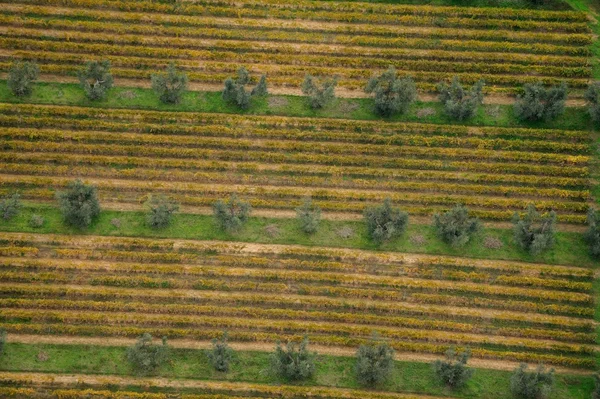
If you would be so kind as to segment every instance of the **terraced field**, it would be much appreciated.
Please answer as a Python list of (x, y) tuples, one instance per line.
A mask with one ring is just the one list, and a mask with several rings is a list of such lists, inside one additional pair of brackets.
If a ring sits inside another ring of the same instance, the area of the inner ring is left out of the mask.
[(73, 76), (82, 58), (104, 56), (113, 63), (115, 77), (148, 80), (151, 73), (174, 60), (187, 71), (191, 81), (203, 84), (219, 84), (242, 64), (257, 73), (267, 73), (271, 85), (298, 88), (305, 73), (340, 76), (340, 87), (360, 91), (373, 71), (393, 65), (403, 74), (413, 75), (422, 90), (432, 90), (439, 81), (458, 74), (464, 82), (471, 83), (484, 78), (490, 92), (512, 93), (524, 83), (542, 80), (548, 84), (565, 80), (576, 91), (586, 88), (591, 76), (590, 49), (592, 38), (585, 13), (523, 10), (445, 7), (299, 1), (291, 2), (244, 0), (208, 0), (171, 4), (145, 1), (85, 0), (22, 0), (3, 2), (0, 17), (0, 70), (8, 71), (10, 58), (38, 59), (43, 74), (58, 76)]
[(104, 202), (138, 205), (149, 192), (164, 191), (191, 208), (210, 206), (216, 199), (235, 192), (249, 199), (253, 207), (293, 211), (308, 194), (325, 210), (348, 214), (362, 212), (365, 207), (388, 197), (414, 215), (428, 215), (459, 203), (467, 204), (476, 216), (492, 220), (509, 220), (515, 211), (520, 211), (533, 201), (540, 210), (556, 210), (562, 222), (582, 224), (588, 209), (590, 148), (588, 132), (541, 129), (476, 127), (325, 119), (123, 110), (56, 106), (0, 104), (0, 143), (2, 147), (0, 170), (2, 192), (10, 192), (18, 187), (27, 199), (53, 200), (54, 192), (75, 177), (81, 177), (99, 186)]
[(379, 254), (360, 251), (261, 245), (219, 244), (214, 242), (85, 237), (1, 233), (3, 243), (0, 280), (2, 325), (10, 333), (135, 337), (147, 330), (159, 336), (206, 340), (227, 328), (233, 340), (267, 342), (300, 337), (307, 332), (314, 343), (326, 346), (354, 347), (366, 341), (373, 330), (390, 339), (394, 348), (403, 352), (443, 353), (450, 345), (471, 346), (475, 357), (516, 361), (540, 362), (572, 368), (593, 368), (595, 345), (593, 321), (592, 270), (583, 268), (391, 253)]

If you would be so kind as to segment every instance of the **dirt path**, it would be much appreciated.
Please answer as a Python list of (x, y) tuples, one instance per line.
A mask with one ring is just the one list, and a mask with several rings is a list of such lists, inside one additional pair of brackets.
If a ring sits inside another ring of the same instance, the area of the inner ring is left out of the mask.
[[(146, 80), (115, 78), (115, 86), (128, 87), (147, 88), (151, 88), (151, 82)], [(214, 84), (190, 81), (188, 84), (189, 89), (195, 91), (220, 91), (224, 88), (222, 84)], [(485, 96), (484, 103), (488, 104), (503, 105), (509, 105), (514, 103), (514, 96), (505, 96), (492, 94)], [(63, 75), (56, 75), (42, 74), (39, 79), (47, 82), (70, 83), (78, 83), (77, 78)], [(338, 87), (336, 90), (336, 96), (343, 98), (367, 98), (371, 96), (359, 90), (351, 90)], [(277, 87), (269, 86), (269, 92), (273, 95), (285, 95), (302, 96), (301, 88)], [(569, 98), (566, 103), (566, 107), (580, 107), (585, 105), (585, 100), (578, 98)], [(426, 101), (437, 102), (437, 95), (430, 93), (419, 93), (418, 101)], [(5, 79), (6, 73), (0, 74)]]
[[(131, 346), (136, 339), (104, 337), (77, 337), (30, 335), (8, 334), (8, 342), (32, 344), (86, 345), (101, 346)], [(522, 362), (517, 362), (471, 358), (468, 363), (475, 368), (502, 370), (513, 370)], [(442, 358), (441, 356), (408, 352), (396, 352), (395, 356), (397, 360), (424, 363), (429, 363)], [(311, 345), (311, 349), (321, 354), (337, 356), (354, 356), (357, 350), (350, 348), (334, 347), (315, 345)], [(274, 348), (274, 344), (258, 343), (229, 343), (233, 350), (271, 352)], [(177, 340), (169, 340), (170, 345), (177, 348), (198, 349), (205, 349), (211, 346), (210, 341), (200, 341), (179, 339)], [(564, 374), (593, 375), (594, 371), (554, 367), (556, 372)], [(530, 366), (534, 367), (538, 365), (531, 362)]]

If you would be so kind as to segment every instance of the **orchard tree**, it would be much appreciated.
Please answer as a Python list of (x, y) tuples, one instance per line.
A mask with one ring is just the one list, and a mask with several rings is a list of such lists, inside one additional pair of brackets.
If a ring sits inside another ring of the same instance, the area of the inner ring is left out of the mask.
[(179, 210), (179, 205), (173, 200), (161, 194), (156, 195), (151, 195), (145, 204), (148, 210), (147, 217), (147, 222), (148, 226), (154, 229), (166, 228), (171, 223), (174, 213)]
[(37, 79), (39, 75), (39, 67), (33, 62), (14, 62), (11, 66), (7, 80), (7, 84), (12, 93), (16, 96), (21, 97), (30, 95), (32, 92), (32, 88), (33, 84)]
[(20, 195), (17, 193), (13, 193), (12, 195), (0, 201), (0, 216), (4, 220), (9, 220), (16, 216), (19, 212), (22, 206), (20, 199)]
[(464, 120), (474, 116), (478, 108), (483, 102), (483, 91), (484, 82), (481, 80), (476, 83), (468, 90), (461, 85), (459, 78), (456, 75), (449, 86), (446, 82), (440, 82), (437, 87), (439, 94), (439, 100), (443, 105), (445, 113), (453, 119)]
[(317, 82), (315, 78), (310, 74), (306, 74), (305, 78), (302, 85), (302, 92), (308, 97), (311, 108), (315, 109), (319, 109), (324, 107), (331, 103), (335, 98), (335, 89), (338, 81), (337, 77), (326, 79), (321, 82)]
[(356, 377), (360, 385), (368, 387), (374, 387), (382, 384), (388, 380), (394, 367), (394, 350), (387, 342), (381, 341), (374, 335), (370, 342), (359, 347), (356, 356), (356, 363), (355, 367)]
[(526, 214), (522, 218), (516, 211), (513, 217), (513, 230), (515, 241), (525, 250), (534, 255), (536, 255), (551, 247), (554, 244), (555, 236), (556, 212), (552, 211), (545, 216), (540, 215), (535, 206), (531, 203), (527, 209)]
[(321, 210), (318, 206), (313, 204), (311, 198), (305, 198), (302, 203), (300, 207), (296, 208), (297, 218), (300, 224), (302, 231), (308, 234), (314, 234), (318, 229), (321, 218)]
[(209, 359), (215, 370), (222, 372), (228, 372), (234, 353), (228, 344), (228, 337), (226, 332), (224, 332), (219, 340), (216, 338), (212, 340), (212, 347), (207, 354)]
[(445, 352), (446, 361), (438, 360), (433, 363), (433, 368), (436, 375), (444, 384), (454, 389), (464, 386), (471, 377), (474, 371), (466, 366), (471, 353), (470, 350), (466, 350), (458, 354), (454, 348), (450, 348)]
[(298, 346), (292, 342), (288, 342), (285, 348), (278, 341), (275, 351), (271, 356), (271, 368), (274, 374), (283, 379), (289, 381), (297, 381), (309, 379), (314, 374), (315, 368), (315, 361), (316, 353), (311, 353), (308, 349), (308, 339), (306, 336)]
[(526, 121), (551, 120), (563, 113), (567, 96), (567, 85), (563, 81), (560, 85), (547, 88), (546, 89), (541, 81), (534, 84), (529, 83), (524, 85), (523, 93), (518, 96), (514, 106), (514, 111), (515, 115), (519, 120)]
[(186, 74), (177, 70), (175, 65), (172, 61), (168, 66), (165, 73), (152, 74), (151, 78), (152, 88), (159, 97), (160, 101), (164, 103), (175, 104), (179, 103), (187, 88), (188, 79)]
[(600, 82), (594, 82), (589, 85), (585, 93), (585, 98), (588, 104), (588, 111), (593, 121), (597, 123), (600, 122)]
[(481, 225), (478, 219), (474, 217), (469, 217), (469, 212), (467, 207), (463, 205), (457, 205), (450, 210), (442, 214), (434, 213), (433, 224), (435, 229), (442, 240), (454, 247), (459, 247), (464, 245), (469, 242), (472, 236), (481, 229)]
[(227, 78), (224, 83), (224, 88), (222, 95), (223, 100), (228, 103), (233, 103), (243, 109), (247, 109), (250, 105), (250, 101), (252, 97), (257, 97), (264, 96), (268, 94), (266, 78), (266, 75), (262, 75), (257, 85), (249, 92), (246, 89), (246, 85), (250, 83), (250, 77), (246, 68), (242, 67), (237, 70), (237, 79)]
[(252, 208), (249, 203), (241, 200), (233, 193), (227, 201), (219, 200), (213, 205), (213, 215), (218, 225), (224, 230), (228, 232), (234, 232), (240, 229), (247, 221)]
[(518, 399), (545, 399), (549, 397), (554, 380), (554, 369), (547, 371), (544, 366), (540, 364), (535, 371), (528, 371), (526, 364), (521, 364), (513, 373), (510, 380), (510, 388), (514, 397)]
[(590, 248), (590, 252), (593, 257), (598, 258), (600, 257), (600, 211), (590, 208), (588, 212), (587, 219), (588, 228), (584, 236)]
[(394, 67), (390, 67), (389, 69), (378, 76), (373, 76), (368, 82), (364, 92), (370, 94), (374, 94), (375, 106), (376, 112), (380, 115), (386, 117), (396, 114), (403, 114), (415, 100), (417, 95), (416, 86), (412, 77), (398, 78)]
[(136, 373), (142, 375), (147, 375), (153, 373), (161, 366), (166, 363), (169, 357), (169, 350), (166, 337), (162, 337), (162, 345), (156, 345), (152, 343), (152, 336), (145, 332), (137, 341), (134, 345), (128, 348), (126, 353), (126, 357), (131, 366)]
[(386, 241), (399, 236), (404, 232), (408, 224), (408, 214), (400, 210), (400, 208), (394, 208), (390, 199), (386, 198), (382, 205), (369, 207), (364, 210), (364, 218), (368, 234), (371, 239), (378, 243)]
[(78, 75), (81, 87), (83, 88), (87, 97), (92, 101), (97, 100), (104, 99), (108, 91), (113, 85), (113, 78), (110, 72), (110, 63), (107, 59), (102, 61), (93, 61), (87, 62), (86, 66), (79, 71), (78, 70)]
[(87, 228), (92, 222), (100, 213), (100, 207), (97, 195), (97, 190), (95, 186), (84, 184), (80, 179), (68, 183), (66, 191), (57, 192), (57, 198), (64, 220), (69, 224), (78, 228)]

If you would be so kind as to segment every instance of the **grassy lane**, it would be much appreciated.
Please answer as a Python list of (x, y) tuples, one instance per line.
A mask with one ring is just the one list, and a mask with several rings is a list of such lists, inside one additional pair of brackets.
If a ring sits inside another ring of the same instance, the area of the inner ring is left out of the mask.
[[(35, 345), (10, 343), (6, 348), (6, 352), (0, 365), (1, 371), (31, 371), (57, 373), (78, 373), (131, 375), (131, 371), (123, 360), (126, 348), (90, 346), (37, 344)], [(455, 392), (439, 386), (429, 364), (398, 361), (389, 383), (381, 389), (398, 392), (410, 392), (466, 398), (491, 399), (508, 399), (512, 396), (508, 392), (510, 372), (491, 370), (477, 369), (466, 387)], [(268, 372), (269, 354), (262, 352), (238, 352), (230, 373), (224, 374), (213, 371), (203, 350), (173, 349), (170, 364), (159, 371), (158, 376), (172, 378), (223, 380), (263, 383), (281, 383)], [(354, 358), (318, 355), (316, 376), (303, 384), (347, 388), (358, 388), (353, 376)], [(581, 399), (588, 398), (593, 387), (592, 377), (569, 375), (557, 375), (556, 382), (551, 399)], [(40, 357), (48, 360), (39, 361)]]
[[(362, 249), (452, 255), (479, 258), (514, 260), (595, 267), (599, 264), (589, 257), (587, 247), (580, 233), (563, 232), (557, 233), (557, 243), (554, 248), (537, 257), (533, 257), (516, 246), (513, 240), (512, 231), (505, 229), (487, 229), (464, 248), (456, 249), (440, 241), (430, 226), (412, 224), (401, 238), (377, 247), (368, 239), (362, 221), (331, 221), (323, 220), (319, 231), (310, 237), (300, 231), (296, 220), (290, 219), (251, 218), (243, 230), (234, 235), (228, 234), (216, 227), (211, 216), (192, 214), (177, 214), (171, 226), (163, 230), (152, 230), (145, 225), (145, 214), (141, 212), (104, 210), (97, 221), (89, 230), (80, 231), (64, 225), (58, 210), (49, 206), (28, 206), (19, 215), (9, 222), (0, 220), (0, 231), (69, 234), (85, 234), (111, 236), (152, 237), (206, 240), (214, 240), (335, 247), (346, 247)], [(42, 228), (31, 228), (28, 223), (33, 213), (41, 214), (46, 221)], [(504, 245), (497, 249), (486, 248), (483, 244), (485, 236), (497, 237)], [(266, 233), (266, 227), (275, 224), (279, 231), (278, 236), (272, 237)], [(348, 238), (343, 238), (339, 232), (344, 228), (348, 228), (352, 235)], [(422, 236), (425, 242), (421, 244), (413, 244), (415, 236)], [(110, 222), (115, 218), (120, 220), (120, 227), (116, 227)]]
[[(140, 109), (147, 109), (163, 111), (185, 111), (230, 113), (258, 115), (274, 115), (304, 117), (324, 117), (366, 120), (381, 120), (373, 111), (373, 101), (369, 99), (337, 99), (334, 104), (322, 110), (311, 110), (305, 98), (300, 96), (271, 96), (260, 99), (254, 99), (249, 109), (242, 112), (237, 107), (223, 102), (220, 92), (208, 92), (190, 91), (185, 94), (180, 104), (170, 105), (161, 103), (153, 91), (145, 88), (115, 87), (109, 93), (106, 100), (95, 102), (88, 101), (78, 84), (38, 82), (31, 96), (23, 99), (16, 98), (8, 89), (5, 81), (0, 81), (0, 102), (17, 103), (26, 103), (96, 107)], [(386, 120), (396, 121), (485, 126), (520, 126), (540, 128), (585, 130), (593, 128), (589, 115), (581, 108), (567, 108), (564, 115), (551, 122), (520, 123), (514, 116), (511, 105), (486, 105), (480, 108), (478, 114), (469, 121), (455, 121), (444, 115), (440, 102), (416, 102), (405, 115), (398, 115)]]

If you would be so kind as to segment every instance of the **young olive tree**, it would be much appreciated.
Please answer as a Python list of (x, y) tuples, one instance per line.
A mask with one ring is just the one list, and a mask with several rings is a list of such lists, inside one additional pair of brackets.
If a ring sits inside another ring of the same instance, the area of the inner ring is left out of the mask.
[(470, 355), (470, 350), (463, 351), (462, 353), (458, 354), (454, 348), (449, 348), (445, 354), (446, 360), (436, 360), (433, 364), (433, 368), (436, 375), (444, 384), (454, 389), (464, 386), (471, 377), (474, 371), (466, 366)]
[(527, 207), (527, 211), (523, 219), (516, 211), (513, 217), (513, 230), (515, 241), (525, 250), (534, 255), (536, 255), (551, 247), (554, 243), (555, 235), (556, 213), (552, 210), (549, 214), (543, 218), (532, 203)]
[(534, 84), (529, 83), (524, 85), (522, 94), (518, 96), (514, 104), (514, 111), (515, 115), (519, 120), (526, 121), (551, 120), (561, 114), (564, 110), (565, 103), (567, 98), (567, 85), (563, 81), (560, 85), (547, 88), (546, 89), (541, 81)]
[(97, 190), (95, 186), (84, 184), (80, 179), (68, 183), (66, 191), (57, 192), (57, 198), (64, 220), (69, 224), (78, 228), (87, 228), (92, 222), (100, 213), (100, 207), (97, 195)]
[(237, 106), (243, 109), (247, 109), (250, 105), (250, 101), (252, 97), (257, 97), (264, 96), (268, 94), (266, 78), (266, 75), (262, 75), (257, 85), (249, 92), (246, 90), (246, 86), (250, 81), (250, 77), (246, 68), (242, 67), (237, 70), (237, 77), (235, 80), (231, 78), (227, 78), (224, 83), (224, 88), (222, 95), (223, 100), (229, 103), (237, 104)]
[(594, 391), (592, 392), (592, 396), (591, 399), (600, 399), (600, 374), (595, 374), (594, 379), (594, 386), (595, 384)]
[(20, 199), (20, 195), (17, 193), (13, 193), (12, 195), (0, 201), (0, 215), (3, 220), (9, 220), (16, 216), (19, 212), (20, 208), (22, 207)]
[(213, 215), (218, 225), (224, 230), (228, 232), (234, 232), (240, 229), (245, 224), (249, 217), (251, 211), (251, 207), (249, 203), (241, 200), (233, 193), (227, 201), (219, 200), (213, 205)]
[(278, 342), (275, 351), (271, 356), (271, 368), (274, 374), (283, 379), (289, 381), (297, 381), (309, 379), (314, 374), (315, 368), (315, 361), (316, 353), (311, 353), (308, 349), (308, 339), (306, 336), (298, 346), (292, 342), (288, 342), (287, 346), (283, 348), (280, 342)]
[(4, 352), (7, 338), (7, 334), (5, 329), (4, 328), (0, 328), (0, 354), (1, 356)]
[(152, 373), (155, 371), (168, 360), (169, 354), (169, 350), (166, 337), (162, 337), (162, 345), (156, 345), (152, 343), (152, 336), (145, 332), (137, 341), (134, 345), (128, 348), (126, 353), (126, 357), (131, 366), (136, 373), (142, 375), (147, 375)]
[(510, 388), (514, 397), (518, 399), (544, 399), (549, 396), (554, 380), (554, 369), (547, 371), (544, 366), (540, 364), (535, 371), (527, 371), (527, 364), (521, 364), (513, 373), (510, 380)]
[(587, 101), (588, 105), (588, 111), (593, 121), (597, 123), (600, 122), (600, 82), (595, 82), (590, 84), (587, 89), (584, 96)]
[(158, 195), (151, 195), (145, 204), (148, 210), (147, 217), (147, 222), (148, 226), (154, 229), (166, 228), (171, 223), (174, 213), (179, 210), (179, 205), (175, 201), (160, 194)]
[(21, 97), (31, 95), (33, 83), (37, 80), (39, 74), (39, 67), (33, 62), (14, 62), (11, 66), (7, 80), (7, 84), (12, 93), (16, 96)]
[(364, 212), (364, 218), (368, 234), (371, 239), (377, 243), (380, 243), (402, 235), (408, 224), (408, 214), (398, 208), (394, 208), (390, 199), (386, 198), (381, 206), (377, 206), (367, 207)]
[(356, 355), (356, 362), (355, 369), (357, 381), (363, 386), (370, 387), (374, 387), (382, 384), (387, 381), (394, 367), (394, 350), (388, 343), (378, 340), (375, 335), (368, 344), (362, 345), (359, 348)]
[(113, 85), (113, 78), (110, 72), (110, 63), (107, 59), (102, 61), (88, 61), (85, 67), (78, 71), (78, 75), (81, 87), (83, 88), (88, 98), (93, 101), (105, 98), (107, 92)]
[(590, 208), (588, 212), (587, 219), (588, 228), (584, 236), (590, 248), (590, 252), (593, 257), (598, 258), (600, 257), (600, 211)]
[(433, 225), (441, 239), (448, 244), (454, 247), (459, 247), (468, 243), (472, 236), (481, 229), (481, 225), (478, 219), (474, 217), (469, 217), (469, 212), (467, 207), (463, 205), (457, 205), (450, 210), (442, 214), (434, 213), (433, 221)]
[(394, 67), (390, 67), (389, 69), (378, 76), (371, 77), (364, 91), (369, 94), (374, 94), (375, 106), (376, 112), (380, 115), (386, 117), (399, 113), (400, 114), (404, 113), (415, 100), (417, 95), (416, 86), (413, 79), (410, 77), (398, 78)]
[(456, 75), (449, 86), (446, 82), (440, 82), (437, 87), (439, 94), (439, 99), (442, 104), (447, 115), (454, 119), (463, 120), (470, 118), (475, 115), (476, 111), (483, 101), (483, 92), (484, 82), (481, 80), (476, 83), (467, 91), (461, 84), (459, 79)]
[(207, 354), (208, 357), (215, 370), (222, 372), (228, 372), (230, 364), (233, 358), (234, 352), (229, 346), (227, 341), (228, 337), (225, 331), (220, 339), (216, 338), (212, 340), (212, 347)]
[(302, 84), (302, 91), (308, 98), (311, 109), (320, 109), (331, 103), (335, 98), (335, 89), (338, 81), (337, 77), (326, 79), (321, 82), (317, 82), (315, 78), (310, 74), (306, 74), (305, 78)]
[(301, 206), (296, 208), (297, 218), (300, 224), (302, 231), (308, 234), (314, 234), (318, 229), (321, 218), (321, 210), (318, 206), (313, 204), (311, 198), (305, 198)]
[(152, 88), (159, 97), (160, 101), (164, 103), (175, 104), (179, 103), (187, 88), (188, 79), (186, 74), (183, 72), (179, 72), (176, 68), (175, 63), (171, 62), (164, 73), (152, 74), (151, 78)]

